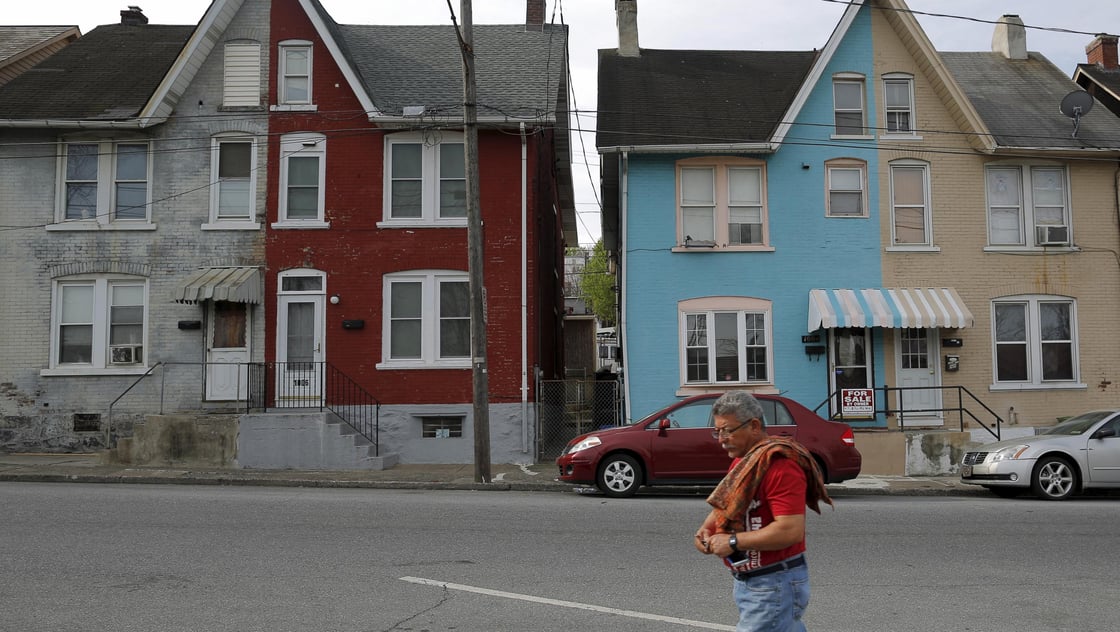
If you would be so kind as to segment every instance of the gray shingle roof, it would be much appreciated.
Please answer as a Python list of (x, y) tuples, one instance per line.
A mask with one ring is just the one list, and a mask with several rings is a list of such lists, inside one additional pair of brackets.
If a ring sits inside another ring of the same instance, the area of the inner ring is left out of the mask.
[(34, 120), (43, 119), (86, 120), (104, 120), (127, 119), (138, 114), (153, 94), (194, 30), (196, 26), (160, 25), (129, 26), (115, 24), (98, 27), (0, 89), (0, 119)]
[(1077, 138), (1073, 138), (1073, 121), (1058, 110), (1064, 96), (1081, 88), (1042, 55), (1031, 51), (1025, 60), (1008, 59), (998, 53), (982, 52), (941, 52), (940, 56), (1001, 147), (1070, 149), (1075, 148), (1120, 148), (1120, 120), (1111, 115), (1103, 116), (1094, 111), (1081, 119)]
[(711, 51), (642, 49), (639, 57), (622, 57), (613, 49), (599, 50), (597, 147), (601, 148), (625, 146), (762, 142), (768, 140), (788, 109), (818, 53), (811, 51)]
[[(427, 113), (452, 117), (462, 117), (462, 64), (457, 37), (453, 26), (337, 25), (343, 50), (358, 72), (376, 106), (386, 115), (401, 115), (404, 106), (425, 106)], [(478, 110), (478, 117), (554, 118), (561, 84), (566, 81), (567, 27), (545, 25), (543, 31), (527, 31), (523, 25), (475, 25), (473, 29)]]
[(0, 65), (10, 58), (37, 46), (74, 28), (73, 26), (0, 26)]

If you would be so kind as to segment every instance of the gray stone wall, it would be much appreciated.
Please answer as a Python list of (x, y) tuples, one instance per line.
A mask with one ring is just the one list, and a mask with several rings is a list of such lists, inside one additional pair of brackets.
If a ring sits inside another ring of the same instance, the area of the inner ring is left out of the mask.
[[(468, 403), (457, 405), (420, 405), (382, 406), (380, 412), (380, 448), (383, 453), (399, 454), (400, 463), (425, 464), (474, 463), (474, 439), (473, 406)], [(522, 450), (522, 412), (520, 404), (502, 404), (489, 406), (490, 450), (492, 463), (506, 463), (529, 464), (535, 461), (536, 427), (536, 408), (531, 402), (526, 408), (525, 431), (527, 435), (527, 449)], [(436, 438), (422, 437), (422, 419), (426, 416), (463, 416), (462, 437)]]
[[(44, 227), (53, 223), (59, 186), (59, 142), (71, 136), (64, 130), (0, 130), (0, 225), (24, 227), (0, 232), (0, 358), (0, 451), (67, 451), (103, 448), (110, 403), (132, 385), (139, 375), (49, 375), (53, 282), (61, 276), (75, 272), (129, 271), (148, 280), (146, 363), (202, 363), (205, 359), (203, 330), (178, 330), (179, 320), (203, 320), (203, 305), (179, 304), (172, 299), (184, 280), (199, 267), (221, 265), (263, 265), (263, 238), (267, 177), (267, 103), (270, 0), (246, 0), (182, 96), (169, 121), (141, 132), (152, 145), (152, 231), (49, 231)], [(201, 227), (210, 219), (211, 137), (220, 132), (241, 132), (258, 136), (256, 211), (262, 226), (260, 230), (204, 231)], [(175, 364), (157, 370), (113, 407), (113, 433), (129, 434), (132, 423), (149, 413), (213, 407), (202, 403), (201, 365)], [(262, 47), (261, 108), (227, 111), (221, 108), (224, 42), (234, 39), (259, 41)], [(264, 360), (263, 306), (252, 307), (252, 360)], [(74, 432), (74, 413), (101, 414), (102, 427), (96, 431)], [(108, 131), (96, 133), (106, 140), (120, 137)]]

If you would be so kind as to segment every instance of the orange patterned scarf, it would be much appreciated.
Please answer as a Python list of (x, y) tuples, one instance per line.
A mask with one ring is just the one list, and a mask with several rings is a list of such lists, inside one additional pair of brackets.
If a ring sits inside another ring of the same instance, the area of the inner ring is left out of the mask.
[(805, 471), (807, 481), (806, 505), (819, 514), (821, 501), (834, 505), (825, 488), (822, 474), (814, 459), (806, 449), (795, 441), (783, 438), (772, 438), (760, 443), (749, 451), (724, 478), (706, 500), (718, 513), (717, 527), (725, 532), (738, 531), (743, 529), (747, 509), (775, 456), (791, 459)]

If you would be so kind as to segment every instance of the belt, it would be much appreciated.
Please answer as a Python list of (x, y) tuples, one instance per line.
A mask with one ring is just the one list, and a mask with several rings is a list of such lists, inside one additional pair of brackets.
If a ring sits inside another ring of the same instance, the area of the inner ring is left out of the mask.
[(738, 580), (743, 581), (777, 572), (791, 569), (806, 565), (806, 560), (803, 553), (792, 558), (751, 571), (733, 572), (733, 576)]

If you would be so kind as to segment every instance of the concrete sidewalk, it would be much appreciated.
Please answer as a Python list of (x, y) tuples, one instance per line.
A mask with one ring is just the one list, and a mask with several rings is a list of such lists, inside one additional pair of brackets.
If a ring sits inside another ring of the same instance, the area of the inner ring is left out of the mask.
[[(491, 467), (492, 483), (476, 483), (472, 464), (401, 464), (386, 470), (348, 470), (344, 471), (229, 469), (191, 465), (145, 466), (105, 465), (100, 454), (52, 454), (0, 453), (0, 481), (44, 482), (126, 483), (357, 488), (513, 491), (596, 492), (556, 481), (557, 472), (552, 464), (519, 465), (495, 464)], [(861, 495), (988, 495), (984, 489), (962, 484), (957, 477), (868, 476), (828, 486), (829, 494), (838, 497)], [(711, 488), (699, 487), (658, 488), (655, 493), (706, 494)]]

